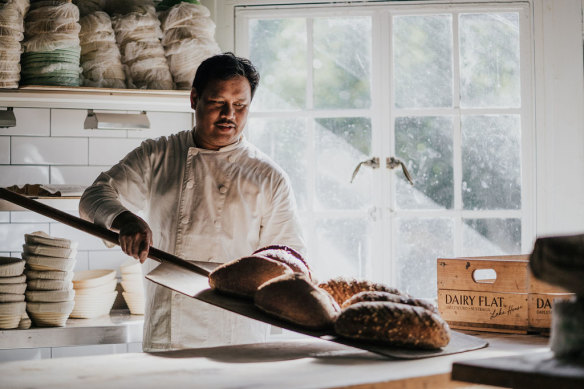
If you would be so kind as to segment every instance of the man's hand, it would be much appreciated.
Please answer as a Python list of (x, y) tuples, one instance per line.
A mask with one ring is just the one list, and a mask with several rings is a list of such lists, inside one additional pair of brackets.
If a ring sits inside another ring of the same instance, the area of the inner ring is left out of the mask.
[(153, 244), (152, 239), (152, 232), (148, 225), (144, 220), (130, 212), (126, 211), (117, 216), (112, 223), (112, 229), (119, 230), (119, 243), (124, 253), (137, 259), (143, 264), (147, 258), (149, 247)]

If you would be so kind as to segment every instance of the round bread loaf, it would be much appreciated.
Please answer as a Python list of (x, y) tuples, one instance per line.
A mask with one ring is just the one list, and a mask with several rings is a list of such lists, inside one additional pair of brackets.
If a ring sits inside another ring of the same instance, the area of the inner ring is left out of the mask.
[(345, 308), (351, 305), (361, 302), (384, 301), (404, 304), (421, 307), (429, 310), (435, 313), (438, 313), (437, 308), (431, 303), (425, 300), (395, 294), (386, 292), (376, 291), (365, 291), (353, 295), (342, 304), (342, 308)]
[(386, 286), (385, 285), (364, 280), (360, 280), (344, 278), (336, 278), (320, 284), (318, 286), (330, 293), (340, 306), (349, 298), (358, 293), (366, 291), (381, 291), (408, 297), (410, 296), (399, 291), (398, 289)]
[(306, 275), (299, 273), (281, 275), (260, 286), (255, 295), (254, 301), (256, 306), (263, 311), (279, 318), (310, 329), (317, 329), (332, 328), (334, 322), (340, 312), (339, 306), (329, 293), (310, 282)]
[(287, 265), (295, 272), (299, 272), (305, 274), (312, 281), (312, 276), (308, 265), (300, 253), (289, 247), (281, 245), (272, 245), (261, 248), (255, 251), (252, 255), (259, 255), (267, 257), (271, 259), (279, 261)]
[(288, 266), (281, 262), (258, 255), (244, 257), (221, 265), (212, 271), (209, 276), (209, 284), (212, 289), (227, 293), (245, 297), (252, 298), (260, 285), (276, 277), (286, 274), (293, 274), (292, 270)]
[(361, 302), (352, 305), (342, 310), (334, 325), (335, 332), (339, 335), (344, 337), (371, 341), (379, 341), (401, 347), (423, 349), (436, 349), (446, 346), (450, 340), (450, 330), (448, 325), (439, 315), (421, 307), (391, 302)]

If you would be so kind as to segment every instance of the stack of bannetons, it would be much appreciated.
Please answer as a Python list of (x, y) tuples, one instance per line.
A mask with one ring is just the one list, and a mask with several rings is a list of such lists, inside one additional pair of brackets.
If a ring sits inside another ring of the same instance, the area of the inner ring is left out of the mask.
[(64, 326), (74, 306), (74, 299), (75, 293), (72, 282), (77, 244), (67, 239), (52, 237), (43, 232), (36, 232), (25, 235), (25, 242), (22, 255), (26, 262), (27, 288), (26, 296), (27, 304), (27, 310), (35, 326)]
[(125, 88), (126, 86), (124, 70), (122, 65), (120, 52), (116, 43), (115, 37), (110, 18), (108, 14), (104, 12), (99, 11), (83, 16), (80, 20), (81, 30), (79, 35), (81, 47), (82, 84), (86, 86), (110, 88)]
[(20, 70), (21, 42), (24, 37), (24, 16), (28, 10), (29, 6), (29, 0), (0, 0), (0, 88), (18, 88), (20, 77)]
[(78, 22), (79, 18), (79, 11), (76, 5), (72, 4), (70, 0), (61, 0), (43, 1), (33, 0), (25, 19), (25, 38), (23, 42), (24, 50), (21, 60), (21, 85), (47, 85), (80, 86), (80, 49), (79, 38), (80, 26)]
[(122, 279), (121, 283), (124, 290), (122, 294), (131, 314), (138, 315), (143, 315), (145, 310), (145, 298), (142, 272), (140, 263), (134, 260), (130, 260), (120, 266), (121, 275)]
[(116, 290), (117, 282), (115, 269), (95, 269), (95, 270), (76, 271), (73, 281), (75, 292), (75, 306), (69, 317), (87, 319), (109, 314), (118, 293)]
[(252, 299), (257, 308), (271, 315), (304, 328), (315, 330), (331, 329), (339, 336), (371, 342), (379, 342), (398, 347), (425, 349), (437, 349), (446, 346), (450, 340), (450, 330), (448, 325), (440, 316), (435, 306), (425, 300), (417, 299), (388, 286), (370, 281), (341, 278), (318, 284), (314, 279), (303, 257), (292, 249), (284, 246), (269, 246), (256, 251), (250, 256), (241, 258), (219, 266), (209, 276), (209, 283), (212, 289), (224, 293)]
[(113, 28), (126, 72), (127, 88), (171, 90), (174, 88), (172, 78), (160, 39), (163, 35), (160, 26), (160, 22), (156, 14), (153, 3), (149, 4), (145, 3), (132, 6), (129, 13), (113, 15), (112, 20)]
[(220, 53), (220, 49), (214, 38), (215, 25), (210, 16), (210, 12), (204, 5), (181, 2), (166, 11), (159, 12), (163, 33), (162, 42), (169, 66), (177, 89), (190, 89), (197, 69), (202, 61), (211, 56)]
[(23, 273), (25, 261), (20, 258), (6, 257), (0, 257), (0, 329), (26, 328), (30, 327), (30, 321), (26, 313), (25, 291), (27, 286), (26, 281), (26, 277)]

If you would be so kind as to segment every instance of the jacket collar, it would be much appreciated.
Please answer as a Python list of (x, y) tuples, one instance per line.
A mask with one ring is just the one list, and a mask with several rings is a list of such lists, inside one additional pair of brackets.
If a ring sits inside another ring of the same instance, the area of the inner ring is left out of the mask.
[(191, 132), (191, 136), (188, 137), (188, 147), (197, 149), (200, 153), (214, 153), (231, 151), (243, 147), (246, 142), (245, 138), (243, 134), (241, 134), (239, 140), (234, 143), (227, 146), (223, 147), (218, 150), (213, 150), (205, 149), (197, 147), (194, 141), (194, 128)]

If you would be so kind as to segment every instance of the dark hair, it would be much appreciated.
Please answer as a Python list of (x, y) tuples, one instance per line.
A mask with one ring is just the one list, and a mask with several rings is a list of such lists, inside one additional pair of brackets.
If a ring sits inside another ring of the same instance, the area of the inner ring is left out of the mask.
[(253, 97), (260, 78), (259, 72), (248, 59), (238, 57), (229, 51), (225, 53), (216, 55), (208, 58), (201, 63), (198, 68), (193, 82), (193, 86), (198, 96), (201, 96), (209, 81), (214, 79), (227, 80), (237, 76), (245, 76), (249, 82), (251, 89), (251, 96)]

